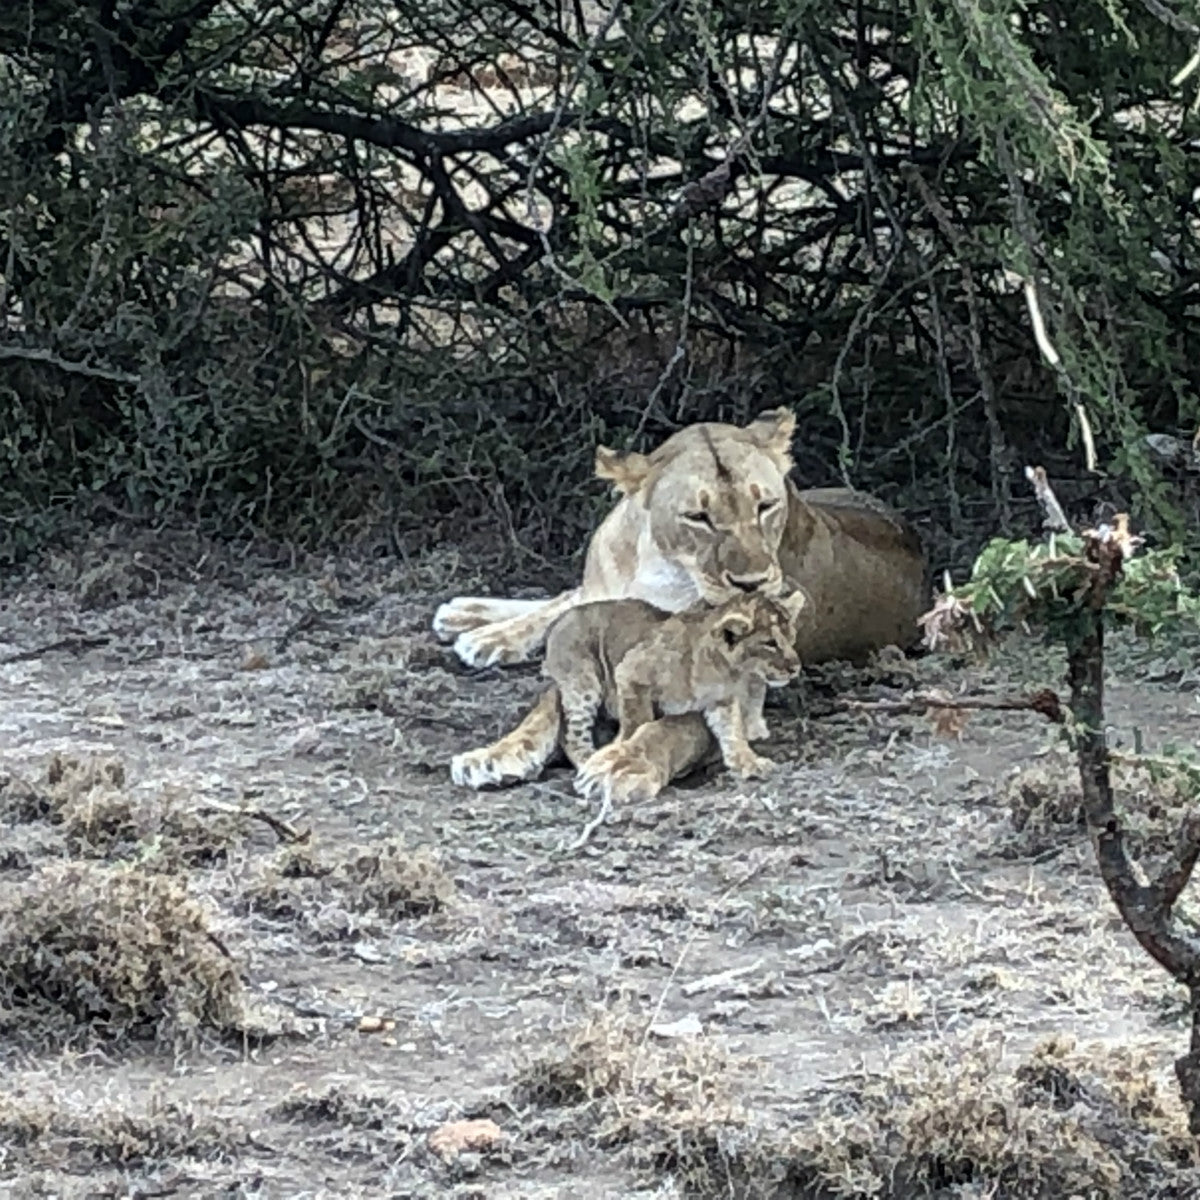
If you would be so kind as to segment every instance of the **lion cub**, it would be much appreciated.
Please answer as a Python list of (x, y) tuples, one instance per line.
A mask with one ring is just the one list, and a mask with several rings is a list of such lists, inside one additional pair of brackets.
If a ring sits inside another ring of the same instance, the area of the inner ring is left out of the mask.
[(576, 769), (594, 752), (593, 725), (602, 705), (619, 720), (618, 741), (630, 737), (636, 729), (660, 716), (700, 712), (717, 740), (726, 766), (745, 779), (767, 773), (774, 763), (751, 750), (745, 729), (748, 693), (784, 685), (799, 672), (800, 662), (794, 646), (797, 619), (808, 600), (799, 588), (785, 597), (740, 596), (713, 608), (701, 606), (673, 615), (637, 599), (597, 601), (580, 605), (561, 616), (549, 631), (542, 674), (558, 686), (563, 716), (563, 748)]

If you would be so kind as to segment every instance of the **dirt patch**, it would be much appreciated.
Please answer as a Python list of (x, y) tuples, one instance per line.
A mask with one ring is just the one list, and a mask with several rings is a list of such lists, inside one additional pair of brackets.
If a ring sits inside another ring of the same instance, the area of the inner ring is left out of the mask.
[[(579, 802), (563, 769), (525, 786), (475, 794), (449, 782), (448, 759), (509, 729), (538, 689), (537, 667), (469, 671), (430, 638), (429, 619), (448, 586), (437, 571), (337, 559), (292, 563), (230, 557), (206, 576), (138, 548), (158, 574), (146, 588), (52, 588), (38, 580), (10, 585), (0, 635), (0, 849), (1, 978), (0, 1190), (13, 1195), (308, 1195), (318, 1178), (330, 1194), (513, 1198), (701, 1195), (1046, 1200), (1052, 1195), (1157, 1200), (1200, 1194), (1178, 1149), (1171, 1061), (1186, 1045), (1185, 1002), (1120, 925), (1098, 879), (1065, 768), (1059, 775), (1052, 733), (1023, 716), (976, 717), (955, 737), (939, 737), (927, 720), (833, 711), (832, 698), (894, 699), (910, 688), (1023, 692), (1060, 682), (1061, 666), (1016, 645), (988, 663), (937, 657), (815, 671), (767, 709), (774, 777), (746, 787), (715, 770), (628, 807), (571, 851), (595, 811)], [(1123, 654), (1114, 641), (1113, 741), (1155, 749), (1194, 739), (1198, 693), (1177, 670)], [(1181, 800), (1157, 782), (1120, 778), (1117, 788), (1146, 850), (1169, 845)], [(1035, 1048), (1067, 1033), (1095, 1039), (1061, 1054)]]

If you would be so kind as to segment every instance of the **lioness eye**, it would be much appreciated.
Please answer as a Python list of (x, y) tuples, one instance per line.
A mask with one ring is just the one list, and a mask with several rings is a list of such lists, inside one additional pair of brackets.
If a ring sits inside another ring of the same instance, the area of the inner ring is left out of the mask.
[(701, 525), (712, 530), (713, 526), (710, 516), (705, 511), (695, 511), (683, 513), (683, 519), (689, 522)]
[(776, 500), (763, 500), (758, 507), (758, 515), (761, 517), (777, 508), (779, 502)]

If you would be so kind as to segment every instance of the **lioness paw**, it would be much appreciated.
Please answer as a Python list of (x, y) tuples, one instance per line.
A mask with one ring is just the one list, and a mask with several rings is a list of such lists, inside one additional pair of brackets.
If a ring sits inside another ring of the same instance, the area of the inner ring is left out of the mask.
[(444, 642), (452, 642), (464, 632), (477, 628), (489, 622), (489, 617), (477, 600), (467, 597), (458, 597), (440, 605), (435, 612), (432, 624), (433, 632), (438, 639)]
[(514, 639), (501, 627), (486, 626), (462, 634), (455, 640), (454, 649), (460, 660), (470, 666), (480, 668), (498, 665), (511, 665), (527, 661), (532, 657), (535, 647)]
[(479, 790), (485, 788), (526, 781), (535, 777), (540, 771), (541, 763), (533, 756), (510, 753), (496, 753), (491, 746), (454, 755), (451, 761), (451, 779), (455, 784)]
[(466, 632), (479, 629), (485, 626), (533, 614), (546, 605), (546, 600), (512, 600), (494, 597), (456, 597), (438, 607), (433, 618), (432, 626), (435, 636), (444, 641), (453, 641)]

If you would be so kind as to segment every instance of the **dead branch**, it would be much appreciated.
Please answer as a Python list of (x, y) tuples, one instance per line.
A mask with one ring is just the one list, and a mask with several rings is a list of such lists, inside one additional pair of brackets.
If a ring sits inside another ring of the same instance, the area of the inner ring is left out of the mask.
[(1200, 854), (1200, 813), (1192, 812), (1187, 815), (1178, 834), (1177, 845), (1169, 861), (1151, 885), (1159, 907), (1164, 912), (1170, 910), (1186, 887), (1191, 878)]
[(837, 702), (833, 711), (869, 712), (893, 715), (912, 713), (924, 714), (935, 710), (969, 711), (1026, 711), (1036, 713), (1057, 724), (1065, 723), (1065, 714), (1058, 696), (1052, 689), (1044, 689), (1024, 697), (966, 697), (954, 699), (932, 692), (921, 693), (895, 701), (864, 701), (846, 700)]
[(112, 640), (104, 634), (99, 636), (68, 636), (43, 645), (19, 651), (0, 660), (3, 666), (36, 659), (48, 654), (63, 650), (78, 654), (88, 650), (103, 647)]
[[(1190, 1052), (1176, 1060), (1175, 1068), (1193, 1134), (1200, 1134), (1200, 937), (1178, 921), (1174, 906), (1192, 874), (1200, 854), (1200, 814), (1192, 814), (1185, 823), (1173, 858), (1154, 883), (1145, 882), (1145, 875), (1129, 848), (1125, 828), (1116, 806), (1111, 777), (1111, 758), (1105, 735), (1104, 660), (1105, 602), (1127, 559), (1135, 553), (1140, 540), (1129, 532), (1127, 515), (1122, 514), (1110, 525), (1084, 531), (1083, 559), (1095, 568), (1088, 576), (1074, 636), (1066, 640), (1071, 717), (1070, 735), (1079, 771), (1084, 810), (1102, 880), (1121, 917), (1144, 950), (1176, 980), (1189, 988), (1192, 1017)], [(1062, 514), (1042, 470), (1032, 469), (1026, 471), (1050, 520)]]
[(1036, 497), (1044, 512), (1044, 526), (1058, 532), (1072, 532), (1071, 526), (1049, 482), (1044, 468), (1040, 466), (1026, 466), (1025, 471), (1026, 478), (1030, 481), (1034, 489)]
[(299, 831), (283, 820), (264, 810), (257, 808), (246, 808), (226, 804), (213, 799), (205, 799), (200, 804), (201, 808), (229, 815), (257, 820), (269, 826), (284, 843), (293, 844), (306, 843), (311, 837), (311, 830)]

